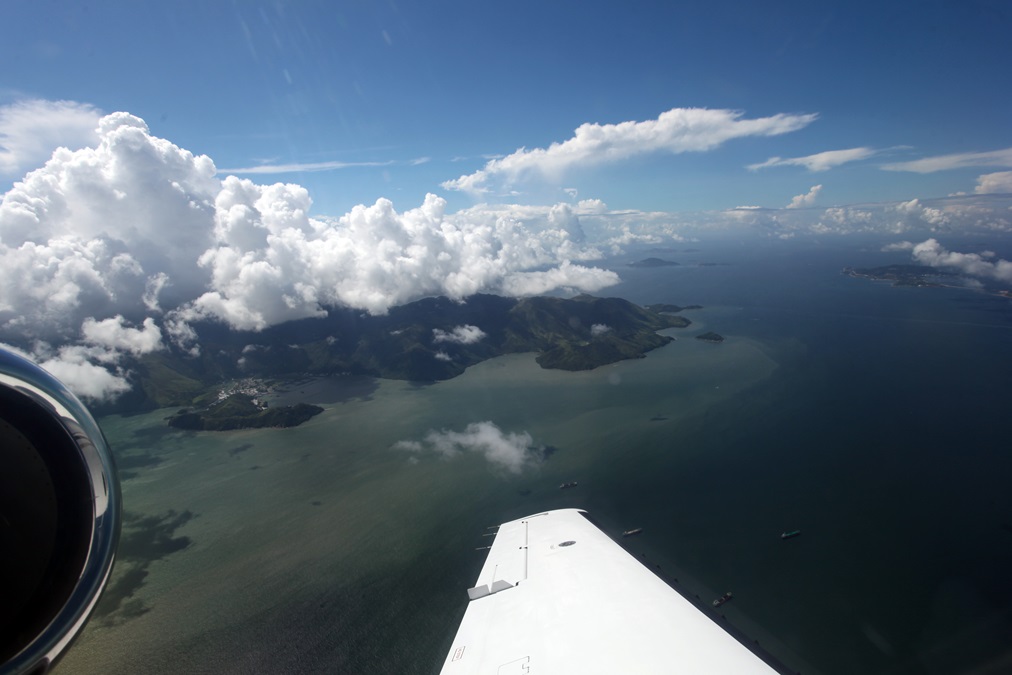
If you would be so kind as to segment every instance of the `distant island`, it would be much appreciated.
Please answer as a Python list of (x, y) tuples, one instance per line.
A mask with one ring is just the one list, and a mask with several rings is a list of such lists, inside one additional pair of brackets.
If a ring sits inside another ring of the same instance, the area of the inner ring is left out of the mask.
[(284, 425), (309, 413), (304, 409), (251, 409), (259, 405), (236, 396), (229, 406), (215, 407), (223, 384), (245, 379), (262, 381), (343, 374), (427, 382), (449, 379), (463, 373), (466, 368), (490, 358), (510, 353), (537, 352), (536, 360), (542, 367), (575, 371), (591, 369), (625, 359), (639, 358), (674, 339), (657, 331), (688, 326), (692, 321), (671, 313), (689, 308), (667, 304), (644, 308), (622, 299), (582, 295), (569, 299), (549, 297), (512, 298), (481, 294), (457, 302), (444, 297), (429, 298), (392, 308), (387, 315), (374, 316), (346, 308), (328, 308), (328, 317), (291, 321), (259, 332), (232, 330), (218, 322), (207, 321), (194, 324), (202, 349), (197, 356), (173, 348), (146, 354), (129, 364), (134, 389), (103, 409), (102, 414), (171, 406), (199, 407), (174, 418), (173, 425), (182, 428), (237, 428)]
[(707, 332), (695, 336), (697, 340), (713, 343), (722, 343), (725, 339), (724, 337), (714, 332)]
[(919, 265), (903, 264), (896, 264), (871, 268), (843, 268), (842, 273), (852, 277), (891, 282), (894, 287), (953, 288), (976, 291), (1007, 298), (1012, 297), (1012, 291), (1000, 281), (978, 278), (969, 278), (962, 274)]
[(250, 428), (283, 427), (294, 427), (323, 412), (323, 408), (303, 403), (275, 408), (269, 408), (246, 394), (234, 393), (197, 412), (185, 409), (168, 419), (168, 424), (175, 428), (191, 430), (223, 431)]
[(944, 285), (940, 280), (949, 279), (954, 281), (957, 275), (952, 273), (917, 265), (901, 264), (870, 268), (844, 268), (842, 273), (851, 277), (878, 280), (891, 281), (893, 286), (934, 287), (940, 287)]
[(638, 261), (629, 263), (628, 267), (648, 268), (670, 266), (678, 266), (680, 263), (655, 257), (651, 257)]

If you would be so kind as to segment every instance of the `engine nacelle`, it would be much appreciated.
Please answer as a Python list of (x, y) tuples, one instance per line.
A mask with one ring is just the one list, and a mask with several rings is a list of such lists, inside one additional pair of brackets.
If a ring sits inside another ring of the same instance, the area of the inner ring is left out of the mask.
[(44, 674), (82, 630), (110, 576), (119, 535), (121, 500), (113, 459), (101, 430), (84, 405), (60, 381), (31, 362), (0, 349), (0, 673)]

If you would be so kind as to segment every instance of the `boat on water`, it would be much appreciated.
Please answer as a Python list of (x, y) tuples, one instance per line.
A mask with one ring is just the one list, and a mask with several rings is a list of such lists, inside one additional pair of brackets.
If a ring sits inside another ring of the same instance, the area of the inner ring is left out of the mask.
[(733, 596), (730, 591), (724, 594), (720, 597), (716, 599), (712, 603), (714, 607), (719, 607), (726, 603), (727, 601), (731, 600)]
[(790, 531), (786, 531), (781, 534), (781, 539), (784, 540), (799, 536), (801, 534), (801, 530), (798, 529)]
[(622, 537), (627, 537), (639, 534), (643, 531), (643, 528), (636, 528), (627, 530), (622, 533)]
[(562, 489), (572, 488), (577, 486), (578, 485), (577, 481), (574, 481), (570, 482), (565, 482), (561, 484), (560, 484), (559, 488)]

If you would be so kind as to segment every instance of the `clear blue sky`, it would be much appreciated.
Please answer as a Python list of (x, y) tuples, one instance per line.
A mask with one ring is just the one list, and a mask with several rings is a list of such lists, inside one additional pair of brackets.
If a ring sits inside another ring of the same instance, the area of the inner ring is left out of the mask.
[[(317, 213), (339, 215), (355, 204), (389, 196), (400, 209), (415, 207), (427, 191), (440, 194), (460, 209), (476, 200), (555, 203), (566, 186), (615, 208), (678, 210), (722, 209), (744, 204), (780, 207), (818, 183), (824, 186), (818, 202), (824, 205), (931, 197), (973, 190), (979, 175), (1008, 168), (1009, 162), (924, 173), (880, 170), (881, 165), (940, 155), (997, 151), (1012, 147), (1008, 69), (1012, 61), (1010, 6), (1001, 2), (533, 2), (112, 2), (78, 3), (18, 0), (7, 5), (0, 35), (0, 105), (30, 98), (84, 102), (104, 112), (127, 111), (146, 120), (153, 134), (213, 160), (219, 169), (340, 162), (354, 166), (313, 172), (298, 171), (250, 176), (259, 182), (290, 181), (309, 187)], [(698, 107), (741, 111), (748, 120), (782, 113), (819, 115), (804, 128), (777, 136), (735, 138), (705, 152), (647, 152), (591, 168), (576, 166), (549, 180), (522, 180), (513, 186), (520, 195), (489, 194), (476, 197), (441, 187), (443, 182), (482, 169), (488, 157), (564, 142), (580, 124), (654, 120), (667, 109)], [(746, 165), (849, 148), (870, 148), (876, 154), (817, 173), (795, 164), (747, 171)]]

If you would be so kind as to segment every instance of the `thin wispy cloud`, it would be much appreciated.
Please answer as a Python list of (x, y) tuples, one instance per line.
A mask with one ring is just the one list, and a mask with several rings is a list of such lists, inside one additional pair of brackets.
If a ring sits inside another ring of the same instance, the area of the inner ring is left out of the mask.
[(0, 175), (18, 177), (28, 171), (42, 166), (57, 148), (64, 147), (74, 150), (93, 144), (99, 139), (96, 130), (102, 113), (92, 105), (70, 101), (54, 101), (31, 99), (0, 106)]
[(484, 153), (476, 156), (470, 156), (458, 155), (451, 158), (450, 161), (456, 163), (456, 162), (467, 161), (474, 159), (482, 159), (486, 161), (500, 159), (506, 156), (500, 153)]
[(266, 164), (247, 167), (227, 168), (220, 169), (220, 173), (231, 174), (272, 174), (316, 172), (368, 167), (382, 167), (403, 164), (414, 166), (426, 163), (431, 160), (427, 156), (404, 161), (393, 160), (358, 162), (333, 161), (277, 164)]
[(753, 136), (773, 136), (799, 130), (817, 119), (817, 114), (779, 114), (768, 117), (748, 119), (739, 111), (716, 109), (677, 108), (662, 113), (656, 120), (630, 121), (614, 124), (586, 123), (577, 128), (571, 138), (551, 144), (548, 148), (520, 149), (505, 157), (491, 160), (481, 170), (441, 183), (445, 189), (480, 194), (490, 192), (490, 183), (499, 180), (510, 183), (530, 173), (546, 177), (557, 178), (573, 167), (612, 163), (647, 154), (664, 152), (676, 154), (711, 150), (732, 139)]
[(881, 167), (890, 171), (904, 171), (920, 173), (928, 173), (954, 169), (987, 166), (1012, 167), (1012, 147), (993, 151), (960, 153), (935, 156), (909, 161), (886, 164)]
[(782, 166), (802, 166), (813, 172), (823, 172), (849, 162), (864, 160), (880, 152), (874, 148), (858, 147), (849, 149), (826, 151), (806, 156), (792, 158), (772, 157), (764, 162), (746, 166), (750, 171)]

